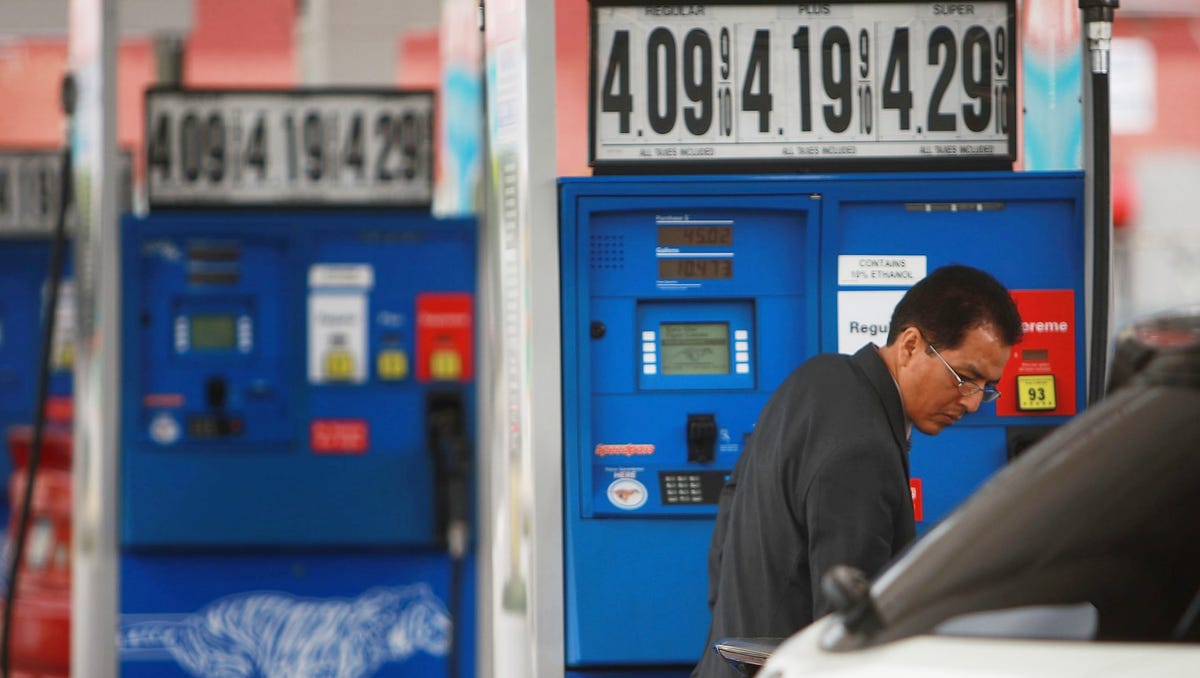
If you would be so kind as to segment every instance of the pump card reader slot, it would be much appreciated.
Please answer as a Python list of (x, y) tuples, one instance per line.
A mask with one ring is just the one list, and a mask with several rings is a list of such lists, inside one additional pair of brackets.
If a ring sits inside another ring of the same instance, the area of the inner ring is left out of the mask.
[(714, 414), (688, 414), (686, 428), (688, 456), (688, 461), (695, 463), (707, 463), (714, 461), (718, 429)]

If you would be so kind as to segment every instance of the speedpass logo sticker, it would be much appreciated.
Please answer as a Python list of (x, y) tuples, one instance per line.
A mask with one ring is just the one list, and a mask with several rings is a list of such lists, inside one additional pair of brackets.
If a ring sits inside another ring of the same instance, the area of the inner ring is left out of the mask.
[(648, 498), (646, 487), (638, 480), (631, 478), (618, 478), (611, 483), (607, 490), (607, 496), (610, 502), (618, 508), (626, 510), (636, 510), (645, 504)]
[(624, 456), (628, 457), (637, 456), (646, 456), (653, 455), (655, 451), (655, 445), (651, 444), (647, 444), (625, 443), (626, 444), (597, 444), (594, 450), (594, 454), (599, 457), (612, 456)]

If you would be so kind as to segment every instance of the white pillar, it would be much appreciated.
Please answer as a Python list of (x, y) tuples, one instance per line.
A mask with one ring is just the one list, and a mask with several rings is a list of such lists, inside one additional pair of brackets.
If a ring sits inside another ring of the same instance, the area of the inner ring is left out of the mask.
[(117, 0), (71, 0), (69, 20), (69, 66), (78, 84), (78, 99), (72, 136), (73, 170), (77, 218), (75, 272), (77, 295), (77, 341), (74, 378), (74, 399), (71, 658), (72, 674), (78, 678), (106, 678), (118, 675), (116, 639), (119, 609), (117, 507), (120, 375), (119, 237), (116, 105)]
[(563, 575), (561, 342), (559, 308), (554, 0), (487, 0), (486, 13), (485, 65), (488, 112), (487, 204), (480, 278), (481, 330), (494, 338), (493, 349), (480, 357), (480, 451), (479, 676), (561, 678), (565, 671)]

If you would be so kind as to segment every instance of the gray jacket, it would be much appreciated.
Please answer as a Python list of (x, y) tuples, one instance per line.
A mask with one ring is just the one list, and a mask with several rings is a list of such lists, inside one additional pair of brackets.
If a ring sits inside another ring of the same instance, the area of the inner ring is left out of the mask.
[(914, 517), (909, 486), (908, 443), (899, 390), (874, 346), (867, 344), (854, 355), (820, 354), (797, 368), (771, 396), (758, 419), (752, 435), (722, 493), (709, 554), (709, 606), (713, 617), (702, 657), (692, 677), (713, 678), (738, 675), (711, 648), (721, 638), (787, 637), (831, 610), (820, 591), (820, 577), (834, 564), (854, 565), (872, 577), (915, 537)]

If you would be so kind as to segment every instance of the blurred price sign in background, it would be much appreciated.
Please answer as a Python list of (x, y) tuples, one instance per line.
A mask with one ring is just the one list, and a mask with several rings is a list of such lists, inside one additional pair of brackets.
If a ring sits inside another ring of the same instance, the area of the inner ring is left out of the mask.
[(426, 207), (432, 201), (434, 94), (429, 91), (379, 90), (207, 90), (151, 89), (146, 92), (146, 174), (148, 199), (151, 206), (247, 205), (355, 205), (389, 207)]
[(976, 0), (960, 2), (640, 3), (591, 1), (590, 162), (597, 171), (679, 168), (698, 163), (748, 169), (1010, 169), (1016, 153), (1016, 49), (1014, 0)]
[(61, 196), (61, 172), (63, 157), (60, 151), (6, 151), (0, 154), (0, 233), (22, 230), (51, 232), (57, 217)]
[[(0, 149), (0, 236), (13, 235), (27, 235), (44, 236), (53, 232), (61, 209), (63, 152), (58, 149)], [(117, 193), (119, 211), (130, 211), (132, 202), (132, 152), (123, 149), (118, 155), (119, 180)], [(67, 228), (74, 228), (74, 211), (68, 211), (66, 224)]]

